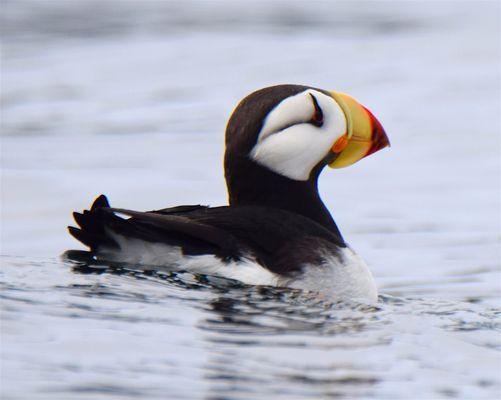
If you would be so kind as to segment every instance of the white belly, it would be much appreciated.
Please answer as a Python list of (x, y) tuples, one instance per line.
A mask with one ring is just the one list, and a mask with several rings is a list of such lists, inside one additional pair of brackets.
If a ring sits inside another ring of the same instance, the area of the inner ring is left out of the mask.
[(287, 287), (310, 291), (318, 292), (333, 300), (359, 300), (373, 302), (377, 301), (377, 289), (371, 273), (365, 262), (350, 248), (341, 249), (341, 257), (337, 257), (327, 254), (323, 255), (324, 262), (320, 265), (304, 265), (301, 274), (294, 278), (286, 278), (274, 273), (263, 267), (250, 255), (238, 261), (224, 262), (214, 255), (184, 255), (179, 247), (129, 238), (113, 233), (113, 237), (119, 245), (121, 249), (102, 249), (97, 255), (98, 259), (109, 261), (157, 267), (166, 266), (171, 268), (184, 270), (195, 273), (219, 276), (240, 281), (245, 284)]
[(341, 249), (341, 260), (336, 257), (329, 256), (325, 256), (323, 265), (319, 266), (315, 265), (305, 265), (303, 269), (303, 274), (300, 278), (287, 283), (288, 287), (306, 290), (318, 291), (333, 299), (344, 300), (360, 300), (372, 302), (377, 302), (378, 292), (374, 279), (366, 263), (350, 247)]
[(278, 286), (278, 276), (259, 264), (251, 257), (243, 258), (239, 261), (224, 262), (219, 258), (213, 255), (184, 255), (180, 247), (158, 243), (154, 243), (126, 237), (112, 233), (113, 238), (119, 245), (121, 249), (106, 248), (99, 251), (97, 258), (102, 260), (132, 264), (136, 264), (155, 267), (167, 267), (180, 270), (184, 270), (195, 273), (221, 276), (226, 278), (238, 280), (246, 284), (255, 285), (263, 285)]

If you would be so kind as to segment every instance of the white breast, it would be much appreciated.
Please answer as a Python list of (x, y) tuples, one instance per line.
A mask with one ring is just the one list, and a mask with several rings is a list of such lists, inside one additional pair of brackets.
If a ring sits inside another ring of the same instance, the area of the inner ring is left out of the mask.
[(324, 261), (321, 266), (315, 265), (305, 265), (303, 269), (303, 273), (299, 278), (286, 283), (287, 287), (321, 292), (331, 299), (344, 300), (359, 300), (371, 302), (377, 302), (378, 292), (374, 279), (366, 263), (351, 248), (347, 247), (340, 250), (341, 254), (339, 258), (330, 254), (323, 254)]

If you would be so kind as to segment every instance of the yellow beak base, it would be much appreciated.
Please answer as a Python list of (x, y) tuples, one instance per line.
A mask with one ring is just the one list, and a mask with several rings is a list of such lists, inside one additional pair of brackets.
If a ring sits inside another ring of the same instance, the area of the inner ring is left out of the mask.
[(332, 168), (342, 168), (353, 164), (365, 157), (390, 145), (389, 140), (384, 130), (379, 122), (370, 111), (360, 104), (352, 97), (343, 93), (332, 91), (331, 95), (341, 107), (346, 117), (347, 123), (347, 131), (346, 133), (347, 143), (343, 149), (339, 152), (339, 146), (333, 145), (332, 152), (339, 154), (334, 161), (328, 165)]

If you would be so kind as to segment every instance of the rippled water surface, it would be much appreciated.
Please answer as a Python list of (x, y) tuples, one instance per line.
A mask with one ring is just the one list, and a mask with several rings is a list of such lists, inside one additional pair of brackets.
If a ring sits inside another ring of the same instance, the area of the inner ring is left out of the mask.
[(9, 394), (51, 398), (87, 398), (94, 394), (99, 398), (317, 398), (344, 397), (353, 398), (494, 398), (499, 392), (500, 310), (472, 303), (431, 298), (410, 298), (381, 295), (379, 305), (334, 304), (297, 291), (243, 286), (231, 281), (166, 271), (148, 272), (87, 266), (9, 257), (2, 260), (9, 282), (3, 282), (3, 382)]
[[(312, 399), (317, 398), (440, 399), (493, 399), (501, 397), (500, 124), (500, 17), (499, 2), (241, 2), (37, 1), (3, 1), (2, 6), (1, 273), (1, 396), (6, 399), (184, 399)], [(378, 305), (334, 304), (311, 293), (241, 285), (237, 282), (179, 271), (87, 265), (65, 262), (58, 257), (66, 250), (80, 246), (65, 232), (73, 211), (87, 207), (97, 194), (106, 193), (114, 206), (135, 209), (155, 209), (180, 204), (225, 204), (226, 197), (221, 165), (224, 122), (238, 100), (256, 88), (287, 81), (349, 92), (366, 104), (383, 123), (393, 146), (347, 169), (324, 172), (320, 184), (321, 194), (348, 242), (369, 263), (381, 292)]]

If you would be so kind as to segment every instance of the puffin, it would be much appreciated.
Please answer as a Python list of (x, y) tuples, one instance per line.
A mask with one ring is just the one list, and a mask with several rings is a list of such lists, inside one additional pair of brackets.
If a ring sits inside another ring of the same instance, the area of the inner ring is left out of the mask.
[(228, 194), (228, 205), (213, 207), (201, 205), (183, 205), (144, 212), (112, 207), (105, 195), (99, 195), (88, 211), (72, 213), (78, 227), (68, 226), (70, 234), (90, 249), (69, 251), (68, 258), (81, 259), (83, 255), (98, 263), (116, 263), (153, 268), (165, 267), (206, 275), (212, 275), (233, 279), (245, 284), (284, 287), (317, 293), (332, 299), (377, 302), (378, 290), (366, 263), (346, 242), (318, 192), (318, 179), (324, 167), (339, 168), (346, 167), (388, 146), (389, 140), (381, 124), (367, 108), (346, 93), (293, 84), (282, 84), (254, 91), (239, 102), (228, 120), (225, 137), (224, 171)]

